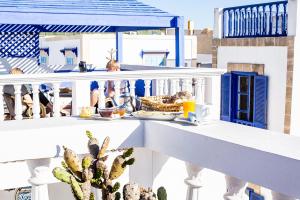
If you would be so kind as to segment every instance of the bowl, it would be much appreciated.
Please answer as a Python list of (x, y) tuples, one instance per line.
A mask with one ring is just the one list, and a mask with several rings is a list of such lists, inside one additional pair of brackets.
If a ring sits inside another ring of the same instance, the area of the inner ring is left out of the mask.
[(100, 109), (98, 110), (101, 117), (112, 117), (115, 110), (114, 108), (102, 108), (104, 109)]

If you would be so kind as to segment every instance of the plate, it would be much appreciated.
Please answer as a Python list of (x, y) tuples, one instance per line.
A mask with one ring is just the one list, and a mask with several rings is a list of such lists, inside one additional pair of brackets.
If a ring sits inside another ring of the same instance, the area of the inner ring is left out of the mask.
[(97, 120), (111, 121), (114, 120), (121, 119), (121, 117), (102, 117), (98, 114), (94, 114), (96, 115), (90, 115), (92, 116), (88, 119)]
[(136, 111), (138, 112), (133, 112), (132, 114), (135, 118), (147, 120), (156, 120), (169, 121), (173, 121), (179, 113), (158, 112), (156, 111)]
[(181, 123), (188, 124), (189, 125), (198, 126), (199, 124), (199, 122), (198, 121), (192, 122), (187, 119), (183, 118), (176, 118), (175, 121)]

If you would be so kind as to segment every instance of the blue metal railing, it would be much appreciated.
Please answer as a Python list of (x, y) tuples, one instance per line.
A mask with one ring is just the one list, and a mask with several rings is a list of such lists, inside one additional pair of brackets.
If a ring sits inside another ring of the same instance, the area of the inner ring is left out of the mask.
[(223, 38), (232, 38), (255, 37), (272, 37), (287, 36), (287, 24), (288, 20), (287, 5), (288, 1), (280, 1), (268, 3), (251, 5), (235, 7), (225, 8), (223, 10)]

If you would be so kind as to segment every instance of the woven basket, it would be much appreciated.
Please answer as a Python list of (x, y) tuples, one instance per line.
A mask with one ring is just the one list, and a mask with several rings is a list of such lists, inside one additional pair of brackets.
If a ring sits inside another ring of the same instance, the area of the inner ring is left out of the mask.
[(142, 110), (149, 111), (154, 111), (171, 112), (178, 112), (182, 110), (182, 103), (175, 103), (175, 101), (173, 97), (169, 96), (153, 96), (149, 97), (143, 97), (141, 98)]

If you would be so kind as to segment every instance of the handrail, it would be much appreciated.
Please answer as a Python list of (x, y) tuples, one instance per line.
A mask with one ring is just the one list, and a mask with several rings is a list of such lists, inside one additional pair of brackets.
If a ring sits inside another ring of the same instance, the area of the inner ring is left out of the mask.
[(10, 75), (4, 75), (0, 76), (0, 85), (15, 84), (41, 83), (54, 82), (70, 82), (80, 80), (120, 80), (127, 79), (125, 80), (144, 79), (157, 79), (188, 78), (193, 78), (213, 76), (218, 76), (226, 72), (222, 69), (213, 69), (209, 68), (193, 69), (175, 68), (177, 69), (161, 70), (151, 70), (131, 71), (109, 72), (103, 72), (81, 73), (62, 73), (34, 74)]
[(223, 24), (223, 38), (232, 38), (255, 37), (272, 37), (287, 36), (287, 30), (288, 16), (287, 7), (288, 1), (277, 1), (279, 2), (274, 2), (241, 6), (225, 8), (223, 10), (223, 14), (222, 18)]

